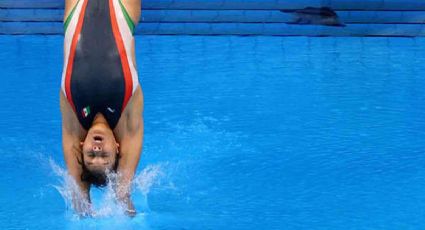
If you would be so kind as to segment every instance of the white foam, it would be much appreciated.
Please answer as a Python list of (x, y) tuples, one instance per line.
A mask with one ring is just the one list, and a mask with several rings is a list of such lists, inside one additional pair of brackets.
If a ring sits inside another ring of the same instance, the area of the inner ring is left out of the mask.
[[(121, 203), (117, 202), (114, 188), (117, 175), (113, 173), (108, 174), (108, 178), (110, 182), (105, 188), (100, 189), (92, 188), (90, 192), (92, 204), (88, 203), (83, 197), (74, 179), (68, 174), (66, 170), (57, 165), (51, 158), (49, 161), (51, 169), (60, 181), (60, 185), (53, 185), (62, 197), (68, 210), (75, 210), (73, 198), (77, 200), (77, 203), (82, 206), (83, 214), (96, 218), (102, 218), (114, 216), (115, 217), (121, 217), (125, 216), (124, 211), (125, 209)], [(159, 184), (160, 179), (164, 174), (162, 171), (161, 165), (149, 165), (137, 175), (135, 177), (133, 181), (133, 190), (132, 197), (137, 196), (143, 196), (142, 203), (134, 203), (139, 213), (149, 210), (147, 199), (147, 197), (153, 185)]]
[(149, 193), (150, 189), (154, 184), (159, 182), (159, 180), (164, 174), (161, 170), (161, 166), (159, 165), (149, 165), (141, 172), (134, 178), (133, 182), (136, 188), (137, 189), (141, 191), (144, 196), (145, 196)]
[[(49, 161), (52, 170), (60, 179), (60, 185), (55, 185), (53, 186), (59, 193), (62, 197), (64, 201), (67, 208), (73, 210), (75, 209), (74, 204), (78, 204), (81, 208), (80, 209), (84, 215), (88, 215), (90, 212), (90, 204), (83, 197), (78, 186), (73, 178), (63, 169), (59, 166), (51, 159)], [(78, 202), (73, 203), (73, 199)]]

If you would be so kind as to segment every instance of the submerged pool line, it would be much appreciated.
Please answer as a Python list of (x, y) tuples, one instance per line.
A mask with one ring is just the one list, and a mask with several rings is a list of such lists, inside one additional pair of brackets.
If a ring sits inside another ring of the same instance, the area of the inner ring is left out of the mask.
[[(134, 33), (139, 34), (200, 35), (270, 35), (295, 36), (425, 36), (425, 1), (419, 0), (368, 0), (359, 2), (344, 0), (335, 1), (315, 0), (284, 1), (275, 0), (158, 0), (144, 0), (141, 22)], [(0, 34), (62, 34), (63, 1), (51, 0), (1, 0), (0, 5)]]

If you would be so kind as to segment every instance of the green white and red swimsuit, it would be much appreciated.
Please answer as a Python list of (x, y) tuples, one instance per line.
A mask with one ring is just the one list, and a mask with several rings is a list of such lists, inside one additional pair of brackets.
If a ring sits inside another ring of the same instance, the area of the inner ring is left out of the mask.
[(97, 113), (102, 113), (112, 129), (116, 126), (123, 110), (139, 85), (138, 76), (135, 64), (131, 56), (133, 39), (134, 24), (120, 0), (79, 0), (65, 21), (65, 36), (64, 65), (61, 88), (83, 127), (89, 129), (94, 118)]

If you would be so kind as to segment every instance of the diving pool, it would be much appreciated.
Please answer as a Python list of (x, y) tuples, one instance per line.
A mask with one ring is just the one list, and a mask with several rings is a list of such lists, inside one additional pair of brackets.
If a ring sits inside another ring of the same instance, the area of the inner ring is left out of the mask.
[(103, 214), (99, 218), (77, 219), (67, 207), (63, 173), (64, 164), (61, 148), (61, 120), (58, 99), (62, 67), (63, 36), (0, 36), (0, 190), (0, 229), (269, 229), (424, 229), (425, 200), (425, 38), (344, 38), (200, 36), (136, 36), (138, 68), (145, 98), (145, 131), (144, 146), (133, 197), (139, 213), (133, 220), (121, 215), (107, 196), (108, 191), (94, 191), (95, 210)]

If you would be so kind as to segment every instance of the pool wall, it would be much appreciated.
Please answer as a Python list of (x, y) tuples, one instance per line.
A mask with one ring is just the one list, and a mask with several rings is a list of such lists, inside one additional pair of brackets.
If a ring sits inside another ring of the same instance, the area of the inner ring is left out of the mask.
[[(139, 25), (136, 29), (136, 34), (203, 35), (270, 35), (293, 36), (407, 36), (411, 37), (420, 36), (425, 36), (425, 1), (417, 0), (365, 0), (360, 2), (344, 0), (337, 1), (313, 0), (300, 0), (296, 1), (280, 0), (144, 0), (141, 20)], [(64, 1), (60, 0), (0, 0), (0, 34), (63, 34), (62, 24)], [(331, 7), (345, 27), (306, 24), (302, 25), (295, 23), (299, 16), (296, 11), (308, 7)]]

